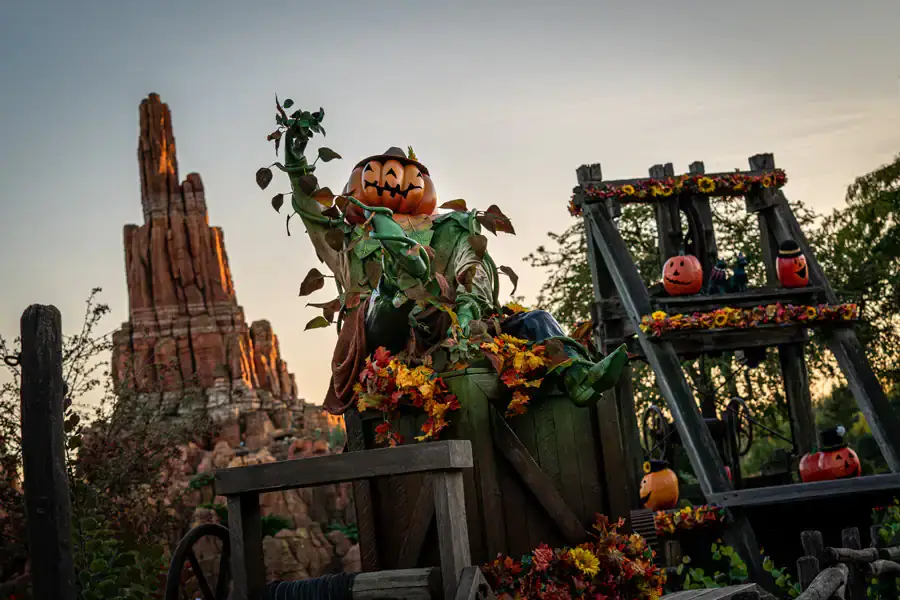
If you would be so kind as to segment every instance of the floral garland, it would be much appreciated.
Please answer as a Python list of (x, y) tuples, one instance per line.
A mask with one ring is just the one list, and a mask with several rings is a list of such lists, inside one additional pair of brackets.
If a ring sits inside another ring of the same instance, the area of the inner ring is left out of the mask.
[(354, 385), (358, 410), (362, 412), (372, 409), (384, 412), (385, 420), (375, 428), (377, 443), (381, 444), (386, 442), (392, 447), (403, 443), (404, 439), (391, 425), (401, 404), (407, 404), (423, 409), (428, 418), (421, 428), (422, 434), (416, 437), (417, 442), (430, 438), (437, 439), (439, 432), (448, 426), (445, 413), (461, 408), (455, 395), (449, 392), (444, 382), (432, 368), (424, 365), (411, 367), (395, 358), (385, 348), (379, 347), (372, 357), (368, 357), (358, 383)]
[(612, 524), (604, 515), (597, 515), (597, 522), (593, 527), (592, 540), (572, 548), (552, 549), (544, 543), (519, 561), (503, 555), (481, 568), (493, 590), (501, 600), (510, 600), (514, 598), (538, 598), (553, 599), (590, 598), (656, 600), (661, 597), (666, 573), (653, 563), (653, 552), (642, 537), (637, 534), (626, 535), (618, 532), (625, 520)]
[(657, 511), (654, 516), (654, 522), (657, 535), (662, 536), (674, 534), (677, 530), (685, 531), (718, 523), (723, 524), (727, 518), (727, 512), (725, 508), (714, 505), (702, 505), (694, 507), (687, 507), (670, 512), (666, 511)]
[[(631, 183), (615, 185), (611, 184), (587, 188), (583, 192), (587, 197), (599, 199), (617, 198), (621, 200), (667, 197), (685, 192), (724, 196), (743, 195), (760, 188), (779, 188), (786, 184), (787, 180), (785, 172), (779, 168), (762, 175), (749, 175), (738, 172), (722, 175), (688, 174), (660, 179), (649, 178), (636, 180)], [(582, 211), (575, 205), (574, 198), (569, 205), (569, 211), (574, 216), (579, 216)]]
[(785, 325), (795, 323), (804, 323), (830, 321), (850, 321), (858, 318), (858, 305), (852, 304), (806, 306), (777, 303), (748, 309), (725, 307), (709, 312), (697, 312), (690, 315), (682, 314), (669, 315), (663, 311), (657, 311), (648, 316), (643, 317), (640, 327), (642, 331), (658, 337), (667, 332), (683, 330), (709, 330), (731, 328), (752, 328), (764, 325)]
[(512, 397), (507, 406), (506, 413), (507, 417), (525, 413), (530, 400), (543, 381), (544, 376), (552, 370), (554, 360), (549, 354), (545, 345), (538, 344), (532, 345), (529, 341), (502, 334), (498, 337), (494, 337), (492, 342), (484, 342), (480, 346), (485, 355), (491, 362), (506, 387), (512, 390)]

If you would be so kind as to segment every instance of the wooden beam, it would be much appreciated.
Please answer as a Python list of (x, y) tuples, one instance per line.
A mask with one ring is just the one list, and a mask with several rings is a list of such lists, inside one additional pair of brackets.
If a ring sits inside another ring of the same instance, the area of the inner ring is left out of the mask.
[(261, 519), (259, 497), (255, 493), (227, 496), (228, 523), (231, 552), (231, 569), (233, 584), (232, 600), (254, 600), (262, 598), (265, 588), (266, 571), (263, 559)]
[(397, 569), (406, 569), (416, 567), (429, 529), (435, 514), (435, 508), (433, 490), (433, 481), (431, 475), (424, 475), (423, 484), (420, 490), (410, 518), (409, 525), (405, 533), (400, 553), (397, 562)]
[(537, 500), (557, 525), (567, 543), (573, 546), (583, 542), (587, 539), (587, 534), (584, 526), (556, 489), (551, 479), (539, 467), (521, 441), (496, 409), (492, 407), (492, 420), (494, 427), (494, 441), (497, 448), (514, 468), (527, 488), (532, 492)]
[(440, 472), (432, 474), (434, 500), (444, 597), (449, 600), (455, 597), (464, 568), (471, 565), (470, 547), (465, 504), (464, 481), (462, 472)]
[[(353, 498), (357, 519), (361, 564), (363, 571), (372, 572), (379, 570), (379, 561), (375, 520), (370, 481), (360, 480), (352, 482), (353, 492)], [(361, 416), (357, 410), (351, 409), (344, 414), (345, 425), (347, 432), (347, 446), (351, 452), (366, 451), (365, 438)]]
[(226, 469), (215, 473), (215, 486), (217, 495), (230, 495), (247, 492), (260, 493), (347, 482), (362, 479), (436, 471), (456, 470), (473, 467), (471, 444), (468, 440), (446, 440), (423, 444), (385, 448), (308, 458), (301, 460), (279, 462)]
[(490, 587), (479, 566), (468, 566), (463, 571), (459, 587), (453, 600), (496, 600), (496, 597)]
[[(651, 179), (650, 177), (626, 179), (610, 180), (595, 179), (592, 175), (592, 171), (585, 171), (586, 175), (583, 181), (578, 183), (583, 186), (604, 187), (609, 186), (616, 187), (620, 187), (627, 184), (634, 185), (638, 185)], [(720, 172), (708, 174), (709, 178), (724, 177), (730, 177), (736, 175), (750, 177), (763, 176), (773, 171), (774, 169), (742, 171)], [(599, 167), (599, 165), (584, 165), (580, 169), (587, 167)], [(714, 193), (711, 195), (715, 196), (718, 194)]]
[(810, 391), (807, 365), (802, 344), (786, 344), (778, 347), (779, 359), (790, 416), (791, 429), (795, 448), (800, 456), (812, 451), (818, 445), (816, 424)]
[(32, 305), (25, 310), (21, 318), (21, 389), (21, 441), (23, 460), (26, 527), (31, 563), (32, 594), (35, 600), (74, 600), (77, 595), (71, 536), (71, 509), (65, 453), (65, 438), (63, 421), (65, 388), (62, 366), (61, 314), (55, 306)]
[(399, 600), (429, 600), (440, 597), (442, 590), (440, 568), (421, 568), (419, 569), (401, 569), (357, 574), (353, 582), (352, 596), (353, 600), (383, 600), (387, 598)]
[(900, 474), (893, 473), (836, 480), (794, 484), (739, 490), (732, 490), (707, 496), (707, 501), (727, 507), (741, 507), (771, 505), (832, 498), (839, 496), (856, 495), (868, 493), (883, 493), (896, 490), (900, 492)]
[[(654, 205), (657, 225), (661, 266), (664, 266), (668, 259), (679, 254), (682, 250), (683, 237), (678, 197), (673, 195), (667, 198), (662, 199)], [(665, 165), (655, 165), (649, 169), (650, 178), (657, 179), (663, 179), (674, 175), (673, 165), (669, 163)]]

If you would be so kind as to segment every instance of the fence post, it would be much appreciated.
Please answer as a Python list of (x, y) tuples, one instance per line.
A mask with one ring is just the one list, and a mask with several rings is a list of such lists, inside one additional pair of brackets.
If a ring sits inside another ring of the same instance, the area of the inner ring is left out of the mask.
[(65, 459), (63, 415), (64, 385), (62, 370), (62, 346), (61, 315), (55, 306), (30, 305), (21, 316), (21, 416), (23, 467), (27, 533), (31, 566), (33, 600), (76, 600), (76, 590), (71, 537), (71, 508)]
[[(848, 600), (864, 600), (866, 597), (866, 584), (865, 569), (868, 565), (862, 566), (857, 563), (848, 563), (849, 573), (846, 588)], [(862, 550), (860, 532), (856, 527), (842, 530), (841, 537), (843, 547), (855, 550)]]

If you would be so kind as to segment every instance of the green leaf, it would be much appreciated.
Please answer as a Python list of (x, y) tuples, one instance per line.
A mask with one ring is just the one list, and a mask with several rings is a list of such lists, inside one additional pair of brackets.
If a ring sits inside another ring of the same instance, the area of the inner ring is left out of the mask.
[(284, 205), (284, 194), (278, 194), (272, 197), (271, 202), (272, 207), (277, 211), (275, 212), (280, 212), (280, 208)]
[(336, 159), (340, 159), (343, 157), (333, 150), (329, 148), (325, 147), (320, 147), (318, 150), (318, 155), (319, 159), (326, 163)]
[(336, 313), (340, 311), (342, 305), (340, 298), (336, 298), (326, 303), (309, 303), (308, 306), (319, 308), (323, 310), (323, 316), (329, 323), (333, 323)]
[(273, 178), (273, 174), (270, 168), (266, 167), (261, 167), (256, 173), (256, 181), (258, 185), (261, 189), (265, 190), (271, 182)]
[(307, 323), (304, 330), (308, 330), (328, 327), (330, 324), (328, 320), (322, 315), (316, 317)]
[(293, 100), (288, 98), (284, 100), (283, 107), (284, 109), (288, 109), (292, 107), (294, 103), (294, 101)]
[(90, 571), (94, 573), (99, 573), (103, 571), (107, 568), (107, 562), (101, 559), (94, 559), (90, 564)]

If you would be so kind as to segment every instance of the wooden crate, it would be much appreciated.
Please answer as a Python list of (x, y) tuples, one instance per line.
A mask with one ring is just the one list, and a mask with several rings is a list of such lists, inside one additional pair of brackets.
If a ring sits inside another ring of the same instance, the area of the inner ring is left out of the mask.
[[(465, 473), (467, 519), (473, 563), (480, 564), (502, 553), (519, 557), (545, 542), (552, 546), (573, 545), (584, 541), (596, 513), (606, 513), (607, 502), (594, 409), (576, 407), (556, 389), (543, 390), (526, 413), (506, 420), (501, 417), (509, 394), (491, 368), (472, 368), (444, 376), (444, 380), (460, 401), (461, 409), (451, 414), (451, 426), (441, 434), (441, 439), (469, 439), (472, 444), (475, 467)], [(434, 511), (428, 476), (412, 475), (375, 481), (355, 489), (364, 569), (433, 566), (436, 560), (433, 518)], [(380, 415), (351, 413), (346, 416), (350, 449), (374, 448), (374, 428), (380, 421)], [(403, 415), (397, 429), (411, 442), (424, 419), (420, 410)]]

